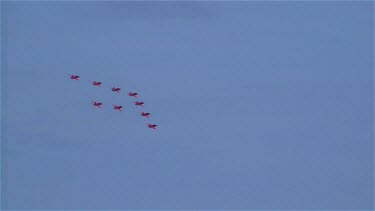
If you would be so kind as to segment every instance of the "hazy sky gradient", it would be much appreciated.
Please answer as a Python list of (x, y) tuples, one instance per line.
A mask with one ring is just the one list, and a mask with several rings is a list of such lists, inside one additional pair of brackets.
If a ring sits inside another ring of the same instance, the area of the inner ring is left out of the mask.
[[(3, 68), (3, 107), (7, 123), (3, 125), (2, 154), (3, 209), (257, 209), (373, 209), (374, 189), (374, 72), (374, 26), (373, 2), (177, 2), (35, 2), (2, 2), (3, 43), (2, 48), (6, 64)], [(127, 91), (137, 91), (145, 104), (144, 111), (151, 112), (151, 122), (158, 124), (158, 132), (148, 129), (133, 107), (131, 98), (110, 92), (111, 86), (118, 86)], [(104, 101), (104, 109), (95, 109), (89, 103), (94, 100)], [(124, 104), (124, 113), (113, 111), (110, 104)], [(90, 80), (103, 81), (103, 88), (91, 87)], [(70, 81), (67, 74), (79, 74), (81, 81)]]

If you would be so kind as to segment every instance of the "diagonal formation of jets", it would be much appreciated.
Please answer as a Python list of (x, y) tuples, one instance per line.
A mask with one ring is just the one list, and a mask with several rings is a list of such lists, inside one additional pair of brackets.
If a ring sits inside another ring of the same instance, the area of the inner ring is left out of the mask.
[[(100, 109), (102, 108), (103, 104), (102, 102), (92, 101), (92, 105)], [(122, 112), (123, 106), (113, 104), (113, 109), (118, 111)], [(101, 87), (102, 83), (103, 82), (95, 81), (91, 81), (91, 84), (94, 86)], [(135, 101), (134, 104), (137, 107), (139, 107), (143, 108), (144, 102), (140, 101)], [(134, 92), (128, 92), (127, 95), (131, 97), (138, 98), (138, 93)], [(150, 118), (150, 113), (146, 112), (140, 112), (140, 116), (143, 117)], [(80, 76), (76, 75), (69, 75), (70, 79), (73, 80), (77, 80), (77, 82), (80, 78)], [(117, 87), (112, 87), (111, 90), (113, 92), (120, 93), (121, 88)], [(153, 124), (147, 123), (147, 127), (151, 129), (156, 130), (156, 124)]]

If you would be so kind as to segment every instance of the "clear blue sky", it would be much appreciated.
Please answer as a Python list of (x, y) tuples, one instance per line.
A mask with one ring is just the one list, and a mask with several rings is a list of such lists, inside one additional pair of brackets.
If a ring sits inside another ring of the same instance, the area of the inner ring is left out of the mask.
[[(374, 187), (374, 78), (373, 1), (353, 2), (160, 2), (35, 2), (2, 2), (3, 52), (2, 76), (3, 120), (2, 159), (3, 209), (248, 209), (373, 209)], [(129, 97), (112, 93), (108, 90), (112, 85), (121, 87), (126, 91), (137, 91), (159, 129), (155, 132), (147, 128), (144, 121), (135, 112)], [(89, 103), (93, 100), (104, 101), (103, 110), (94, 109)], [(123, 104), (125, 112), (115, 112), (109, 107), (113, 103)], [(89, 80), (103, 81), (103, 89), (90, 86)], [(77, 82), (69, 80), (68, 74), (80, 74), (81, 80)]]

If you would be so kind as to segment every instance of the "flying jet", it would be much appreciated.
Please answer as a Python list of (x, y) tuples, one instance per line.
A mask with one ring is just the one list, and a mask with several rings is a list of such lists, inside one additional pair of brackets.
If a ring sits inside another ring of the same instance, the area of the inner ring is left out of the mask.
[(133, 103), (137, 106), (139, 106), (143, 107), (144, 102), (139, 102), (137, 101)]
[(149, 118), (150, 113), (141, 112), (141, 116)]
[(75, 75), (69, 75), (72, 80), (78, 80), (79, 78), (79, 76)]
[(129, 92), (128, 94), (129, 96), (137, 98), (137, 96), (138, 94), (133, 92)]
[(100, 102), (94, 102), (96, 101), (92, 102), (93, 106), (97, 107), (102, 108), (101, 105), (102, 107), (102, 103)]
[(121, 113), (122, 109), (121, 111), (122, 106), (113, 105), (113, 107), (115, 110), (119, 110)]
[(158, 125), (155, 124), (147, 124), (148, 126), (148, 128), (150, 128), (154, 130), (156, 130), (156, 126)]
[(101, 84), (101, 82), (94, 81), (91, 83), (95, 86), (101, 87), (102, 82)]
[(118, 92), (122, 89), (113, 87), (112, 90), (113, 92), (117, 92), (120, 93)]

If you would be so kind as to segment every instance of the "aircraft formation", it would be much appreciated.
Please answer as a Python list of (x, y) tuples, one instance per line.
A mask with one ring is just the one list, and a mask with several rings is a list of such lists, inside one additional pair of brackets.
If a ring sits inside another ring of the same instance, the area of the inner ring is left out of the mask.
[[(92, 105), (100, 109), (102, 108), (103, 104), (102, 102), (94, 101), (92, 101)], [(122, 112), (123, 106), (113, 104), (112, 106), (114, 110), (116, 110), (120, 112)], [(102, 87), (102, 82), (98, 81), (91, 81), (91, 84), (94, 86), (98, 87)], [(129, 97), (138, 98), (138, 93), (134, 92), (128, 92), (127, 94)], [(136, 107), (140, 107), (143, 108), (144, 102), (139, 101), (135, 101), (134, 104)], [(147, 123), (147, 127), (151, 129), (156, 130), (157, 125), (155, 124)], [(80, 78), (80, 76), (76, 75), (69, 75), (70, 79), (78, 81)], [(150, 113), (146, 112), (141, 112), (140, 115), (142, 117), (150, 118)], [(112, 87), (111, 90), (113, 92), (120, 93), (121, 89), (122, 88), (116, 87)]]

